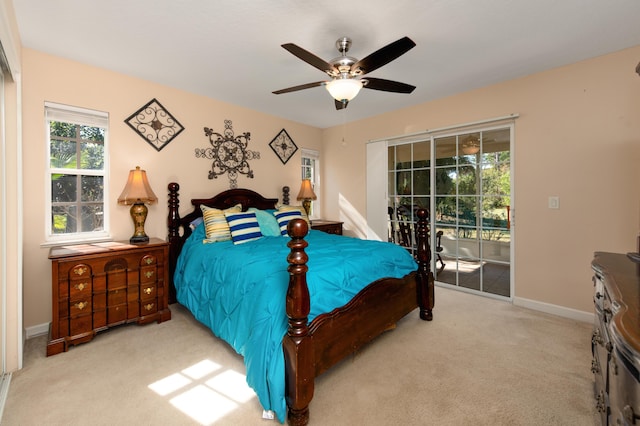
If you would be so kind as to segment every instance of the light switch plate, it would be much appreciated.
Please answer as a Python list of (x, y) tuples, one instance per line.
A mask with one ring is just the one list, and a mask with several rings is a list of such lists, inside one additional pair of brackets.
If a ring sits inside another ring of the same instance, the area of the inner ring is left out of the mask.
[(559, 197), (557, 196), (550, 196), (548, 199), (548, 208), (551, 209), (559, 209)]

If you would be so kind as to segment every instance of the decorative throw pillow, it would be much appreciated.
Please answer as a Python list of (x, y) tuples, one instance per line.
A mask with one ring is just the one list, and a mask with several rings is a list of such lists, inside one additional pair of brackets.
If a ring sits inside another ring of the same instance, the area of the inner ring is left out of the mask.
[(308, 217), (304, 208), (305, 207), (299, 206), (280, 205), (278, 208), (279, 213), (280, 212), (291, 211), (298, 211), (303, 219), (306, 221), (308, 226), (310, 227), (311, 225), (310, 221)]
[(242, 212), (242, 207), (241, 203), (224, 210), (217, 209), (201, 205), (201, 209), (203, 213), (203, 218), (205, 226), (206, 239), (203, 240), (204, 243), (210, 243), (230, 240), (231, 236), (230, 229), (224, 214), (226, 212)]
[(241, 213), (224, 212), (225, 216), (229, 226), (232, 240), (234, 244), (240, 244), (259, 239), (262, 237), (259, 224), (255, 212), (239, 212)]
[(199, 217), (190, 222), (189, 226), (192, 231), (195, 230), (197, 226), (201, 224), (204, 220), (202, 217)]
[(303, 218), (300, 212), (296, 210), (292, 210), (280, 211), (280, 210), (276, 212), (275, 211), (274, 215), (278, 223), (280, 230), (281, 236), (286, 236), (288, 235), (287, 231), (287, 227), (290, 220), (298, 218)]
[(248, 211), (255, 213), (259, 224), (261, 232), (263, 236), (281, 236), (280, 228), (276, 219), (273, 214), (276, 210), (275, 209), (269, 210), (262, 210), (255, 208), (249, 208)]

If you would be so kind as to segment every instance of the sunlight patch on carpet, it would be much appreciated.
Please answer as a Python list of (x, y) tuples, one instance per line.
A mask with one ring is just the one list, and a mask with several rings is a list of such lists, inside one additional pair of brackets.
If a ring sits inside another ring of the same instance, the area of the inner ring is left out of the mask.
[(147, 386), (161, 396), (165, 396), (184, 387), (188, 385), (193, 382), (179, 373), (175, 373)]
[(247, 384), (245, 375), (224, 367), (208, 359), (205, 359), (176, 373), (170, 375), (150, 384), (148, 388), (160, 396), (167, 397), (170, 404), (200, 424), (210, 426), (240, 406), (256, 397), (255, 393)]
[(197, 385), (181, 393), (170, 400), (171, 404), (187, 415), (201, 424), (205, 425), (209, 425), (222, 418), (227, 414), (237, 408), (238, 404), (234, 402), (204, 385)]

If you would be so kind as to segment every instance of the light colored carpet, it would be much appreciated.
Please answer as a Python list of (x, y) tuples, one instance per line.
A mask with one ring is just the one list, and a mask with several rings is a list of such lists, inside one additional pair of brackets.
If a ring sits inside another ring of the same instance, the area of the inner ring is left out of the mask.
[[(516, 307), (507, 303), (437, 287), (433, 322), (420, 321), (416, 311), (401, 321), (396, 329), (385, 334), (317, 379), (314, 399), (311, 405), (311, 425), (597, 425), (593, 399), (590, 344), (591, 325)], [(71, 348), (67, 353), (45, 358), (46, 336), (30, 339), (26, 344), (24, 368), (13, 375), (2, 421), (2, 425), (276, 425), (280, 423), (261, 419), (262, 409), (253, 394), (243, 389), (244, 366), (241, 358), (226, 344), (216, 338), (179, 305), (171, 305), (173, 320), (161, 324), (129, 325), (98, 334), (92, 342)]]

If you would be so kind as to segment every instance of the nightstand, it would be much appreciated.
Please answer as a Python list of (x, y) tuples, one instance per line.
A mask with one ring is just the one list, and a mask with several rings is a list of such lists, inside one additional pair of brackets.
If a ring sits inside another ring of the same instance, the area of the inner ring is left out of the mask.
[(323, 220), (317, 219), (319, 220), (311, 220), (311, 229), (317, 230), (331, 234), (342, 235), (343, 231), (342, 228), (343, 222)]
[(47, 347), (47, 357), (68, 350), (69, 346), (91, 341), (96, 333), (120, 325), (130, 323), (144, 324), (155, 321), (159, 323), (171, 319), (171, 313), (168, 306), (168, 242), (153, 237), (147, 244), (131, 244), (127, 241), (72, 245), (51, 248), (49, 255), (52, 265), (52, 316)]

